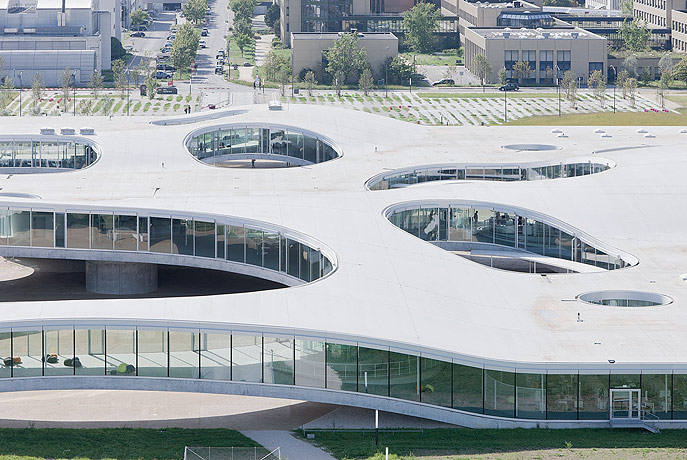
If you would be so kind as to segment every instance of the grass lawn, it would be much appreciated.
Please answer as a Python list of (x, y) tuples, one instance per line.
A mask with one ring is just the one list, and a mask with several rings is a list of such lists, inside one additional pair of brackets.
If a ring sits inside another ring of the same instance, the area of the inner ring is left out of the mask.
[[(459, 56), (454, 48), (453, 50), (445, 50), (440, 53), (429, 54), (401, 53), (406, 60), (411, 63), (413, 62), (413, 56), (415, 56), (415, 61), (416, 65), (446, 65), (444, 66), (453, 65), (463, 65), (464, 62), (462, 52)], [(458, 64), (456, 64), (456, 60), (458, 60)]]
[[(479, 92), (471, 93), (427, 93), (420, 92), (416, 94), (421, 98), (434, 99), (450, 99), (473, 98), (495, 98), (504, 99), (504, 92), (487, 92), (483, 93)], [(508, 99), (539, 98), (558, 98), (557, 93), (539, 92), (509, 92), (507, 96)]]
[[(687, 454), (687, 438), (683, 430), (663, 430), (659, 435), (637, 430), (579, 429), (574, 430), (516, 429), (491, 430), (451, 429), (431, 429), (417, 432), (380, 433), (379, 449), (375, 445), (375, 436), (373, 430), (364, 433), (348, 431), (307, 431), (315, 434), (315, 442), (328, 450), (338, 459), (369, 459), (388, 446), (391, 453), (407, 459), (417, 458), (459, 460), (470, 458), (508, 459), (553, 458), (597, 458), (601, 459), (634, 458), (685, 458)], [(623, 454), (612, 453), (616, 449), (623, 449)], [(533, 451), (545, 451), (544, 454), (529, 454)], [(663, 456), (646, 455), (653, 452)], [(594, 456), (595, 452), (606, 456)]]
[(508, 122), (507, 125), (531, 126), (663, 126), (680, 126), (687, 125), (687, 115), (683, 114), (668, 113), (640, 112), (618, 112), (614, 114), (611, 112), (598, 112), (600, 113), (582, 114), (574, 114), (564, 115), (560, 117), (556, 115), (527, 117)]
[(251, 447), (259, 445), (235, 431), (222, 429), (63, 429), (0, 429), (0, 437), (3, 441), (0, 451), (0, 460), (26, 460), (30, 458), (69, 459), (76, 458), (83, 459), (160, 460), (183, 459), (184, 446)]
[(666, 94), (665, 99), (678, 104), (682, 107), (687, 107), (687, 95), (667, 95)]
[(245, 62), (249, 62), (251, 65), (255, 65), (254, 52), (254, 48), (248, 49), (244, 49), (243, 57), (236, 43), (236, 39), (230, 39), (230, 44), (229, 63), (241, 65)]

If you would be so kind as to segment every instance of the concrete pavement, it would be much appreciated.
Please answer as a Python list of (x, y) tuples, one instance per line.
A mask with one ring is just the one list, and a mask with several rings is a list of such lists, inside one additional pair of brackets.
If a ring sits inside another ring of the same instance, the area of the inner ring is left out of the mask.
[(271, 451), (279, 447), (282, 460), (336, 460), (333, 456), (307, 442), (297, 438), (287, 431), (281, 431), (263, 430), (261, 431), (241, 431), (242, 434), (252, 439)]

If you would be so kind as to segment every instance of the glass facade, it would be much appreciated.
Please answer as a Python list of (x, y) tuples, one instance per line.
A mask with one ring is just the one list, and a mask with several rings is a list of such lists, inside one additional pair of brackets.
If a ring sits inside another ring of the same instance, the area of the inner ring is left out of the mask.
[(0, 378), (79, 375), (142, 376), (281, 384), (367, 393), (508, 418), (562, 420), (604, 420), (609, 418), (609, 389), (640, 389), (643, 409), (662, 419), (687, 419), (687, 373), (654, 372), (642, 374), (522, 373), (488, 369), (413, 354), (368, 347), (356, 343), (342, 344), (309, 337), (264, 335), (260, 333), (163, 328), (152, 329), (117, 326), (123, 329), (64, 327), (5, 330), (0, 332)]
[(225, 126), (212, 131), (192, 136), (188, 142), (187, 147), (192, 155), (201, 160), (211, 164), (218, 161), (231, 161), (233, 155), (237, 158), (245, 158), (253, 154), (278, 156), (285, 157), (287, 162), (289, 158), (300, 160), (298, 164), (307, 163), (314, 164), (337, 158), (342, 155), (330, 143), (314, 134), (305, 132), (297, 128), (269, 126)]
[(579, 236), (571, 235), (545, 222), (512, 212), (506, 212), (491, 208), (462, 205), (427, 208), (417, 204), (417, 207), (400, 209), (392, 212), (388, 217), (389, 221), (403, 230), (426, 241), (435, 242), (465, 242), (495, 244), (500, 246), (523, 250), (553, 258), (569, 260), (595, 266), (605, 270), (619, 269), (631, 265), (618, 255), (608, 254), (581, 240)]
[(368, 186), (369, 190), (385, 190), (404, 187), (410, 185), (426, 182), (446, 180), (463, 180), (516, 181), (527, 181), (576, 177), (602, 172), (611, 168), (610, 164), (590, 162), (581, 163), (561, 163), (554, 165), (523, 167), (516, 165), (497, 165), (420, 167), (411, 171), (405, 171), (401, 173), (391, 173), (376, 177), (369, 181)]
[(320, 250), (286, 237), (279, 232), (216, 222), (209, 220), (197, 220), (193, 218), (146, 216), (108, 212), (59, 212), (39, 210), (0, 208), (0, 245), (55, 248), (150, 252), (209, 258), (249, 264), (286, 274), (306, 282), (315, 281), (333, 270), (333, 263)]
[(92, 165), (97, 159), (98, 155), (94, 147), (87, 143), (74, 140), (34, 140), (0, 139), (0, 168), (35, 168), (58, 169), (79, 169)]

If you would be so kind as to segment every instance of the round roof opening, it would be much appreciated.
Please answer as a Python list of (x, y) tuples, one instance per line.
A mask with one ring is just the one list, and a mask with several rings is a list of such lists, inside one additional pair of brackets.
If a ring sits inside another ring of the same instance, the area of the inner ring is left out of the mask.
[(502, 148), (511, 150), (520, 151), (542, 151), (557, 150), (559, 147), (553, 145), (545, 144), (510, 144), (502, 146)]
[(607, 291), (599, 291), (582, 294), (577, 297), (581, 301), (592, 304), (614, 307), (645, 307), (667, 305), (674, 301), (670, 297), (662, 294), (639, 291), (609, 290)]

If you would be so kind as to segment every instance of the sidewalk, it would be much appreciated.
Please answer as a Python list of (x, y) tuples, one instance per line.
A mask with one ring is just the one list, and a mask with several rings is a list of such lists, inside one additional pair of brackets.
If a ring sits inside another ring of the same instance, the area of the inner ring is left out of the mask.
[(281, 457), (284, 460), (337, 460), (324, 451), (314, 446), (307, 442), (296, 438), (289, 431), (241, 431), (241, 433), (257, 442), (267, 449), (272, 450), (280, 447)]

